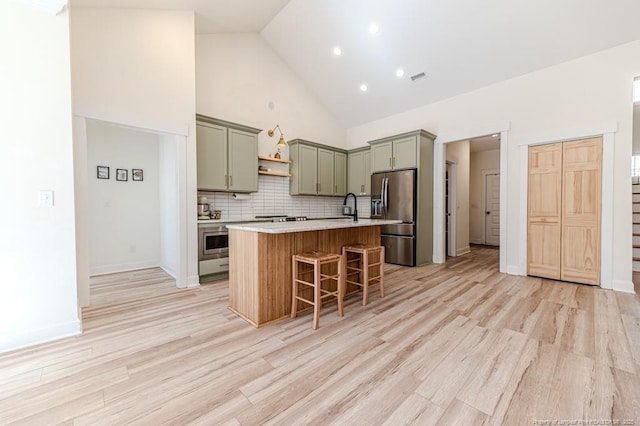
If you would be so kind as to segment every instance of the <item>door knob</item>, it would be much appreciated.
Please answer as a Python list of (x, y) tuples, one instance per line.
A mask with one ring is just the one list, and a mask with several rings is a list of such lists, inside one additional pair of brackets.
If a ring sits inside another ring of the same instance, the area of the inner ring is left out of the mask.
[(490, 211), (487, 211), (485, 212), (487, 216), (488, 215), (490, 214)]

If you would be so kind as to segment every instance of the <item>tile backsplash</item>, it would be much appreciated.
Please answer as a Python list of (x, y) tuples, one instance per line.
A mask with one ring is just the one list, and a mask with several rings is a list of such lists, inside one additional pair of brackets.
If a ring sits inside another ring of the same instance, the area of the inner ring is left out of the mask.
[[(248, 194), (249, 199), (234, 199), (233, 193), (219, 192), (198, 191), (198, 196), (206, 196), (215, 210), (221, 210), (223, 219), (238, 220), (250, 218), (261, 215), (280, 215), (318, 217), (333, 217), (342, 215), (343, 197), (307, 196), (290, 196), (289, 191), (289, 180), (282, 177), (259, 175), (259, 190), (255, 193)], [(360, 217), (370, 217), (370, 197), (358, 197), (358, 213)], [(348, 205), (352, 205), (353, 201), (349, 200)]]

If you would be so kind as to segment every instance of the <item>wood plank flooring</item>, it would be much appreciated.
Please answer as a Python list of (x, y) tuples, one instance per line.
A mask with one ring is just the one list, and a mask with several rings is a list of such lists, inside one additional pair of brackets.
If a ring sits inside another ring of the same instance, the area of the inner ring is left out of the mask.
[(229, 311), (227, 281), (185, 290), (175, 289), (173, 280), (157, 268), (92, 279), (92, 307), (84, 311), (84, 335), (0, 355), (0, 424), (95, 425), (141, 424), (204, 425), (364, 424), (523, 425), (555, 420), (616, 422), (640, 425), (640, 300), (638, 296), (530, 277), (511, 276), (498, 273), (498, 250), (475, 246), (471, 253), (449, 260), (446, 264), (411, 268), (386, 265), (386, 298), (373, 289), (368, 306), (362, 308), (360, 296), (354, 295), (345, 300), (345, 317), (338, 317), (335, 302), (323, 307), (318, 331), (311, 330), (311, 311), (257, 330)]

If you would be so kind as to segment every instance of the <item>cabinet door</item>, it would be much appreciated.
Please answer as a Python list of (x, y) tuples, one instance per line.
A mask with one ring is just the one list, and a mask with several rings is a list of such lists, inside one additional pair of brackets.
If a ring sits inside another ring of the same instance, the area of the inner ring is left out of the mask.
[(228, 136), (229, 164), (228, 170), (229, 172), (228, 187), (230, 191), (255, 192), (258, 190), (258, 184), (257, 135), (242, 131), (233, 129), (228, 129)]
[(317, 178), (318, 186), (318, 195), (334, 195), (334, 151), (319, 148), (317, 149), (318, 155), (318, 180)]
[(601, 172), (602, 138), (583, 140), (563, 143), (563, 188), (562, 223), (561, 280), (577, 282), (588, 284), (600, 284), (600, 220), (601, 198)]
[(197, 183), (198, 189), (209, 190), (227, 190), (227, 128), (210, 124), (202, 124), (198, 123), (196, 127), (197, 163)]
[(363, 158), (363, 181), (364, 191), (361, 195), (370, 195), (371, 193), (371, 151), (365, 151)]
[(364, 170), (363, 166), (364, 152), (360, 151), (361, 152), (350, 153), (348, 156), (348, 191), (352, 193), (361, 195), (364, 191), (364, 184), (363, 180)]
[(334, 195), (345, 195), (347, 192), (347, 156), (345, 153), (335, 152), (334, 155), (335, 179), (334, 188)]
[(385, 142), (371, 145), (371, 162), (372, 172), (385, 171), (392, 169), (392, 165), (393, 145), (392, 141), (388, 141), (390, 142)]
[(560, 269), (562, 197), (562, 162), (563, 152), (562, 143), (529, 147), (528, 218), (528, 274), (553, 279), (560, 279)]
[(317, 194), (318, 163), (318, 150), (317, 148), (304, 145), (299, 145), (299, 163), (298, 168), (299, 174), (298, 178), (299, 192), (301, 194)]
[(404, 138), (393, 141), (393, 158), (392, 163), (393, 169), (413, 168), (417, 167), (417, 135)]

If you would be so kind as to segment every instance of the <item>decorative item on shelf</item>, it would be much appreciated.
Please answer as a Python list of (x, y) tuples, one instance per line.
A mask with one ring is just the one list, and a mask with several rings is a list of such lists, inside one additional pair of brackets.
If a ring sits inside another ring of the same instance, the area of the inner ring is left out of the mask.
[(286, 147), (286, 143), (284, 137), (283, 138), (283, 133), (279, 125), (277, 125), (272, 129), (268, 130), (268, 133), (267, 131), (269, 137), (273, 137), (276, 129), (280, 132), (280, 137), (276, 146), (277, 146), (277, 151), (274, 156), (274, 158), (279, 159), (281, 158), (281, 153), (280, 149)]

